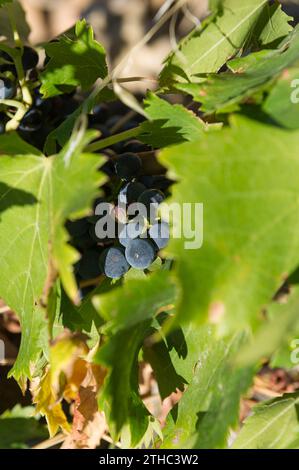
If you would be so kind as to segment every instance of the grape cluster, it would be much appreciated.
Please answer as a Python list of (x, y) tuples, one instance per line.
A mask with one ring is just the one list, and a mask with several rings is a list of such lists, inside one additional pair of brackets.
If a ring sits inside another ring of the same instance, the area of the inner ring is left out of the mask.
[[(76, 91), (67, 89), (62, 91), (60, 95), (44, 100), (40, 92), (39, 73), (38, 65), (39, 63), (39, 56), (36, 50), (28, 46), (23, 46), (21, 59), (23, 70), (25, 77), (32, 99), (32, 104), (23, 117), (20, 122), (17, 130), (21, 137), (26, 141), (42, 151), (49, 133), (59, 126), (68, 116), (78, 108), (83, 98), (76, 95)], [(18, 81), (18, 76), (15, 64), (11, 56), (4, 51), (0, 51), (0, 99), (22, 101), (21, 92)], [(6, 124), (9, 120), (11, 115), (15, 113), (14, 109), (6, 106), (4, 107), (0, 106), (0, 133), (5, 133)]]
[[(115, 153), (111, 148), (105, 151), (108, 159), (102, 169), (111, 177), (105, 187), (106, 197), (101, 198), (95, 202), (95, 207), (109, 200), (112, 208), (110, 217), (117, 227), (115, 236), (99, 235), (96, 230), (97, 224), (101, 220), (101, 216), (88, 217), (68, 224), (68, 228), (73, 237), (73, 244), (82, 251), (82, 257), (77, 266), (77, 272), (80, 280), (93, 278), (103, 274), (108, 277), (114, 279), (120, 278), (128, 272), (131, 267), (141, 270), (147, 270), (156, 259), (161, 249), (165, 248), (169, 240), (169, 227), (167, 223), (160, 220), (158, 216), (158, 206), (165, 200), (171, 181), (164, 175), (154, 175), (144, 174), (143, 167), (143, 160), (151, 153), (151, 149), (137, 141), (130, 141), (122, 144), (123, 150), (136, 148), (140, 153), (127, 152)], [(144, 211), (136, 217), (130, 215), (128, 209), (133, 203), (142, 204)]]
[[(107, 161), (101, 169), (109, 178), (104, 187), (104, 197), (95, 202), (95, 209), (99, 202), (109, 202), (113, 208), (114, 221), (118, 228), (116, 235), (103, 237), (97, 235), (96, 226), (101, 217), (97, 215), (66, 223), (70, 236), (70, 243), (80, 251), (82, 256), (75, 268), (78, 279), (81, 283), (97, 277), (102, 274), (113, 279), (122, 277), (131, 267), (142, 270), (147, 270), (158, 256), (160, 250), (165, 247), (169, 239), (169, 226), (158, 219), (158, 207), (167, 195), (171, 182), (165, 175), (165, 171), (158, 163), (152, 148), (135, 139), (115, 144), (101, 152), (106, 155)], [(26, 46), (22, 49), (21, 59), (26, 82), (32, 98), (32, 104), (19, 123), (17, 131), (24, 140), (43, 151), (49, 134), (66, 120), (68, 116), (78, 109), (85, 97), (75, 89), (61, 88), (61, 94), (45, 100), (40, 93), (39, 68), (39, 56), (33, 48)], [(97, 104), (88, 117), (88, 127), (100, 131), (101, 139), (108, 137), (117, 132), (122, 132), (136, 127), (145, 119), (141, 116), (129, 117), (128, 108), (123, 104), (117, 101), (108, 104), (102, 103)], [(18, 81), (15, 63), (8, 53), (0, 51), (0, 99), (22, 101), (22, 96)], [(5, 132), (7, 122), (16, 111), (0, 104), (0, 134)], [(145, 213), (138, 223), (128, 212), (128, 208), (135, 203), (142, 204), (145, 209)], [(41, 69), (46, 65), (49, 59), (47, 56)], [(155, 207), (154, 216), (150, 211), (151, 206)]]

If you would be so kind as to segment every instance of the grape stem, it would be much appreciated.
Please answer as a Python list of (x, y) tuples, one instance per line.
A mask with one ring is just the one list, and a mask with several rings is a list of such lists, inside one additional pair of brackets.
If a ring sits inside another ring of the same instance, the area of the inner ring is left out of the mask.
[(2, 105), (16, 108), (17, 110), (16, 114), (12, 117), (12, 119), (7, 122), (6, 127), (6, 132), (14, 130), (18, 129), (19, 123), (25, 114), (26, 114), (27, 110), (26, 106), (21, 103), (21, 102), (14, 100), (10, 100), (0, 99), (0, 104)]
[[(32, 104), (32, 99), (31, 94), (28, 87), (26, 83), (25, 76), (21, 57), (22, 56), (18, 55), (14, 57), (14, 61), (18, 77), (18, 79), (21, 90), (23, 101), (28, 109)], [(16, 47), (17, 47), (23, 50), (23, 44), (18, 31), (17, 26), (15, 19), (15, 15), (14, 8), (13, 4), (8, 4), (7, 8), (9, 19), (13, 33), (13, 36)], [(19, 118), (21, 121), (22, 117), (20, 113)]]
[(107, 148), (115, 144), (137, 136), (141, 134), (142, 130), (141, 126), (139, 126), (134, 128), (127, 131), (122, 132), (106, 138), (93, 143), (86, 147), (86, 151), (89, 152), (94, 152), (103, 149)]

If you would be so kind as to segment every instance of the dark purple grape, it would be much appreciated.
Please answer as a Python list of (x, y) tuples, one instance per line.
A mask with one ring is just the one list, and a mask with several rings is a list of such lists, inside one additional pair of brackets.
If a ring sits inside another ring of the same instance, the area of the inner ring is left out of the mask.
[(121, 277), (128, 272), (130, 266), (126, 259), (123, 248), (118, 247), (110, 247), (103, 251), (100, 257), (100, 264), (101, 270), (108, 278), (116, 279)]
[(133, 267), (137, 269), (147, 269), (151, 265), (154, 260), (156, 255), (156, 251), (153, 245), (150, 241), (146, 239), (136, 238), (137, 239), (130, 240), (126, 248), (125, 253), (126, 258), (129, 264)]
[(32, 48), (28, 46), (24, 46), (23, 51), (22, 60), (22, 64), (25, 71), (30, 70), (36, 67), (38, 63), (39, 59), (38, 53)]
[(146, 210), (147, 215), (148, 219), (151, 216), (155, 217), (159, 205), (163, 202), (165, 198), (164, 194), (160, 191), (155, 189), (148, 189), (140, 195), (138, 199), (138, 203), (143, 204)]
[(42, 127), (43, 123), (43, 115), (41, 111), (39, 109), (35, 108), (31, 108), (25, 115), (20, 123), (19, 128), (20, 131), (27, 132), (34, 132), (38, 130)]
[(93, 110), (93, 113), (88, 116), (89, 124), (90, 127), (93, 127), (93, 125), (98, 124), (105, 124), (109, 117), (109, 110), (108, 106), (104, 103), (103, 103), (96, 105)]
[(115, 170), (117, 175), (122, 179), (126, 180), (130, 180), (137, 176), (140, 172), (142, 167), (142, 163), (140, 158), (136, 155), (132, 153), (124, 153), (118, 157), (115, 163)]
[(84, 252), (78, 266), (78, 272), (82, 279), (92, 279), (98, 277), (101, 273), (101, 271), (98, 262), (98, 258), (99, 254), (98, 251), (94, 250), (89, 250), (85, 252)]
[(125, 225), (122, 229), (119, 234), (119, 241), (122, 246), (127, 247), (130, 241), (138, 237), (143, 233), (144, 229), (144, 225), (141, 220), (136, 222), (131, 222)]
[(161, 221), (163, 222), (158, 222), (152, 225), (152, 226), (149, 230), (149, 235), (150, 237), (155, 243), (159, 249), (162, 249), (166, 247), (169, 241), (170, 236), (170, 232), (169, 225), (168, 223)]
[(151, 189), (158, 189), (162, 191), (166, 191), (171, 185), (172, 183), (173, 182), (163, 175), (156, 175), (152, 176), (148, 175), (143, 175), (138, 178), (138, 180), (148, 188)]
[(142, 183), (136, 182), (132, 182), (130, 183), (129, 183), (123, 188), (121, 190), (118, 198), (119, 204), (127, 205), (132, 204), (132, 203), (137, 201), (139, 197), (146, 189), (146, 188)]

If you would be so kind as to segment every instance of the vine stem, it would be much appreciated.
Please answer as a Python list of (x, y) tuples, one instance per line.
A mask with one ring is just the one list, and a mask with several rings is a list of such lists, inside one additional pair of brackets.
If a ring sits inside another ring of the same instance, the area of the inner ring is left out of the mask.
[[(19, 107), (17, 112), (15, 116), (7, 123), (6, 128), (7, 131), (16, 129), (19, 123), (22, 119), (26, 113), (28, 109), (32, 104), (32, 97), (29, 89), (26, 82), (22, 61), (20, 55), (17, 55), (14, 59), (14, 61), (18, 77), (18, 79), (22, 95), (22, 99), (25, 104), (24, 108)], [(8, 15), (10, 24), (13, 32), (13, 36), (16, 47), (23, 49), (23, 44), (18, 31), (17, 25), (15, 19), (14, 4), (8, 4), (7, 7)]]
[(23, 104), (18, 101), (14, 100), (6, 100), (0, 99), (0, 104), (7, 106), (16, 108), (17, 110), (16, 114), (7, 122), (6, 127), (6, 131), (10, 131), (15, 130), (18, 128), (19, 123), (27, 111), (27, 108)]
[(122, 132), (106, 138), (98, 141), (87, 146), (85, 150), (88, 152), (93, 152), (104, 149), (122, 141), (136, 137), (141, 134), (142, 130), (140, 125), (138, 127)]

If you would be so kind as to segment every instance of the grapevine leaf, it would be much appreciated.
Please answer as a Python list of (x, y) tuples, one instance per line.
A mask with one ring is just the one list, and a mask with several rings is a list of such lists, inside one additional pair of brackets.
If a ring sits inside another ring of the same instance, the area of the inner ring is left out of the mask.
[(147, 320), (134, 326), (129, 329), (120, 331), (108, 339), (107, 343), (99, 349), (94, 359), (95, 363), (108, 367), (108, 374), (105, 380), (103, 389), (101, 391), (99, 399), (100, 406), (105, 413), (109, 426), (110, 431), (114, 439), (118, 439), (121, 431), (126, 423), (129, 424), (131, 435), (131, 445), (136, 446), (148, 429), (149, 421), (149, 416), (138, 394), (138, 354), (144, 340), (148, 332), (151, 321)]
[[(299, 228), (297, 194), (299, 182), (298, 135), (236, 115), (231, 121), (231, 127), (215, 133), (207, 134), (198, 142), (182, 144), (162, 151), (159, 158), (160, 162), (170, 169), (169, 174), (181, 181), (173, 187), (172, 199), (168, 202), (191, 203), (195, 213), (196, 203), (203, 204), (204, 233), (202, 247), (198, 238), (203, 230), (200, 211), (197, 211), (197, 226), (190, 245), (183, 235), (172, 239), (166, 252), (178, 258), (177, 272), (183, 291), (178, 314), (178, 322), (187, 322), (193, 319), (200, 323), (208, 318), (219, 326), (220, 331), (233, 330), (249, 324), (255, 328), (259, 322), (259, 313), (261, 308), (268, 303), (283, 281), (286, 275), (292, 272), (298, 264), (299, 243), (296, 235)], [(173, 223), (184, 228), (190, 220), (177, 215)]]
[(162, 99), (153, 93), (149, 93), (145, 101), (145, 109), (147, 114), (151, 120), (143, 123), (141, 127), (142, 133), (140, 140), (156, 148), (159, 148), (178, 143), (195, 140), (209, 127), (191, 111), (189, 111), (181, 105), (173, 105)]
[[(279, 49), (271, 51), (267, 54), (261, 52), (255, 53), (249, 62), (248, 58), (238, 60), (238, 69), (235, 74), (228, 72), (212, 76), (201, 86), (198, 86), (194, 99), (202, 103), (202, 110), (208, 114), (222, 110), (249, 97), (271, 80), (278, 77), (285, 69), (299, 59), (299, 27), (290, 34), (287, 40), (284, 40)], [(188, 85), (183, 88), (187, 91)], [(290, 101), (290, 92), (287, 101)], [(236, 69), (236, 62), (233, 67)], [(194, 87), (191, 91), (190, 92), (194, 91)]]
[(55, 435), (60, 427), (64, 432), (69, 432), (71, 428), (68, 422), (65, 414), (63, 410), (62, 405), (57, 399), (56, 395), (53, 389), (51, 382), (51, 375), (50, 371), (47, 371), (44, 376), (41, 380), (36, 390), (33, 390), (33, 402), (36, 403), (36, 411), (46, 418), (50, 435), (51, 437)]
[[(121, 287), (115, 289), (107, 293), (94, 297), (94, 304), (101, 316), (106, 322), (105, 329), (110, 332), (114, 332), (131, 327), (139, 323), (152, 318), (156, 314), (158, 310), (164, 307), (168, 307), (176, 301), (176, 286), (168, 271), (162, 272), (161, 271), (141, 279), (130, 279)], [(142, 303), (140, 297), (135, 293), (142, 292)]]
[(217, 340), (209, 328), (201, 327), (200, 340), (196, 342), (198, 359), (195, 365), (192, 379), (178, 404), (176, 414), (170, 413), (164, 433), (163, 448), (216, 448), (225, 447), (229, 429), (238, 422), (239, 406), (239, 401), (241, 394), (246, 392), (251, 382), (253, 371), (249, 368), (231, 370), (230, 361), (240, 346), (242, 335), (238, 335), (229, 340)]
[(11, 132), (0, 135), (0, 155), (4, 154), (5, 155), (16, 155), (14, 154), (20, 155), (25, 154), (38, 155), (42, 155), (40, 151), (22, 139), (17, 132)]
[(42, 80), (41, 92), (46, 98), (63, 93), (65, 85), (74, 88), (79, 86), (85, 91), (89, 89), (95, 82), (99, 78), (105, 78), (108, 72), (107, 68), (105, 51), (101, 44), (94, 40), (92, 28), (86, 24), (85, 20), (77, 22), (75, 32), (77, 38), (74, 39), (66, 35), (61, 36), (58, 41), (51, 42), (45, 45), (45, 50), (50, 59), (44, 70), (41, 74), (41, 82)]
[[(141, 279), (135, 279), (127, 280), (122, 287), (117, 288), (106, 294), (95, 297), (95, 305), (103, 317), (108, 323), (106, 329), (114, 333), (98, 351), (95, 358), (95, 362), (108, 367), (108, 374), (104, 384), (104, 388), (100, 396), (100, 402), (107, 417), (109, 426), (114, 438), (118, 437), (125, 425), (129, 425), (131, 436), (131, 446), (137, 445), (147, 430), (149, 423), (149, 417), (138, 394), (138, 354), (144, 339), (150, 332), (150, 326), (153, 318), (160, 308), (168, 306), (175, 300), (175, 286), (168, 272), (160, 272)], [(137, 293), (142, 291), (142, 300)]]
[[(196, 79), (196, 75), (217, 72), (227, 61), (234, 56), (247, 45), (250, 45), (254, 31), (254, 36), (260, 37), (260, 42), (263, 46), (265, 40), (272, 42), (288, 32), (289, 28), (288, 23), (289, 18), (282, 12), (277, 2), (274, 7), (270, 7), (267, 0), (252, 0), (244, 2), (237, 0), (224, 0), (217, 14), (209, 21), (204, 22), (200, 29), (196, 28), (187, 38), (183, 39), (178, 50), (172, 53), (168, 59), (160, 77), (161, 85), (169, 87), (171, 83), (176, 81), (185, 83)], [(275, 20), (272, 24), (273, 15)]]
[(253, 413), (250, 417), (246, 419), (243, 427), (233, 445), (235, 449), (299, 449), (298, 422), (298, 415), (299, 393), (290, 393), (258, 405), (253, 408)]
[(77, 213), (86, 213), (92, 200), (96, 197), (102, 178), (96, 169), (103, 163), (99, 156), (82, 154), (82, 150), (94, 135), (93, 131), (85, 135), (80, 129), (59, 155), (48, 158), (32, 155), (1, 156), (0, 183), (0, 228), (2, 236), (0, 242), (1, 254), (0, 295), (13, 310), (19, 315), (22, 328), (22, 339), (20, 353), (12, 371), (15, 378), (21, 381), (27, 377), (31, 377), (32, 368), (40, 353), (41, 348), (39, 337), (47, 329), (41, 300), (48, 292), (58, 272), (67, 292), (73, 300), (77, 297), (77, 289), (71, 266), (78, 258), (76, 251), (68, 245), (68, 237), (64, 225), (67, 218), (76, 217)]
[(236, 359), (237, 364), (242, 366), (254, 363), (262, 359), (270, 357), (277, 354), (281, 356), (282, 349), (286, 351), (284, 355), (287, 361), (279, 365), (289, 368), (294, 366), (291, 361), (291, 352), (290, 345), (293, 338), (298, 337), (297, 333), (299, 332), (298, 308), (299, 306), (299, 290), (297, 286), (291, 293), (287, 303), (272, 303), (267, 310), (267, 316), (269, 319), (257, 332), (251, 342), (242, 349)]
[[(289, 129), (299, 129), (299, 107), (298, 92), (295, 88), (296, 86), (298, 91), (299, 81), (298, 83), (299, 73), (299, 68), (286, 69), (280, 79), (275, 85), (263, 105), (263, 110), (276, 122), (280, 125)], [(294, 100), (290, 99), (292, 92), (294, 95)]]

